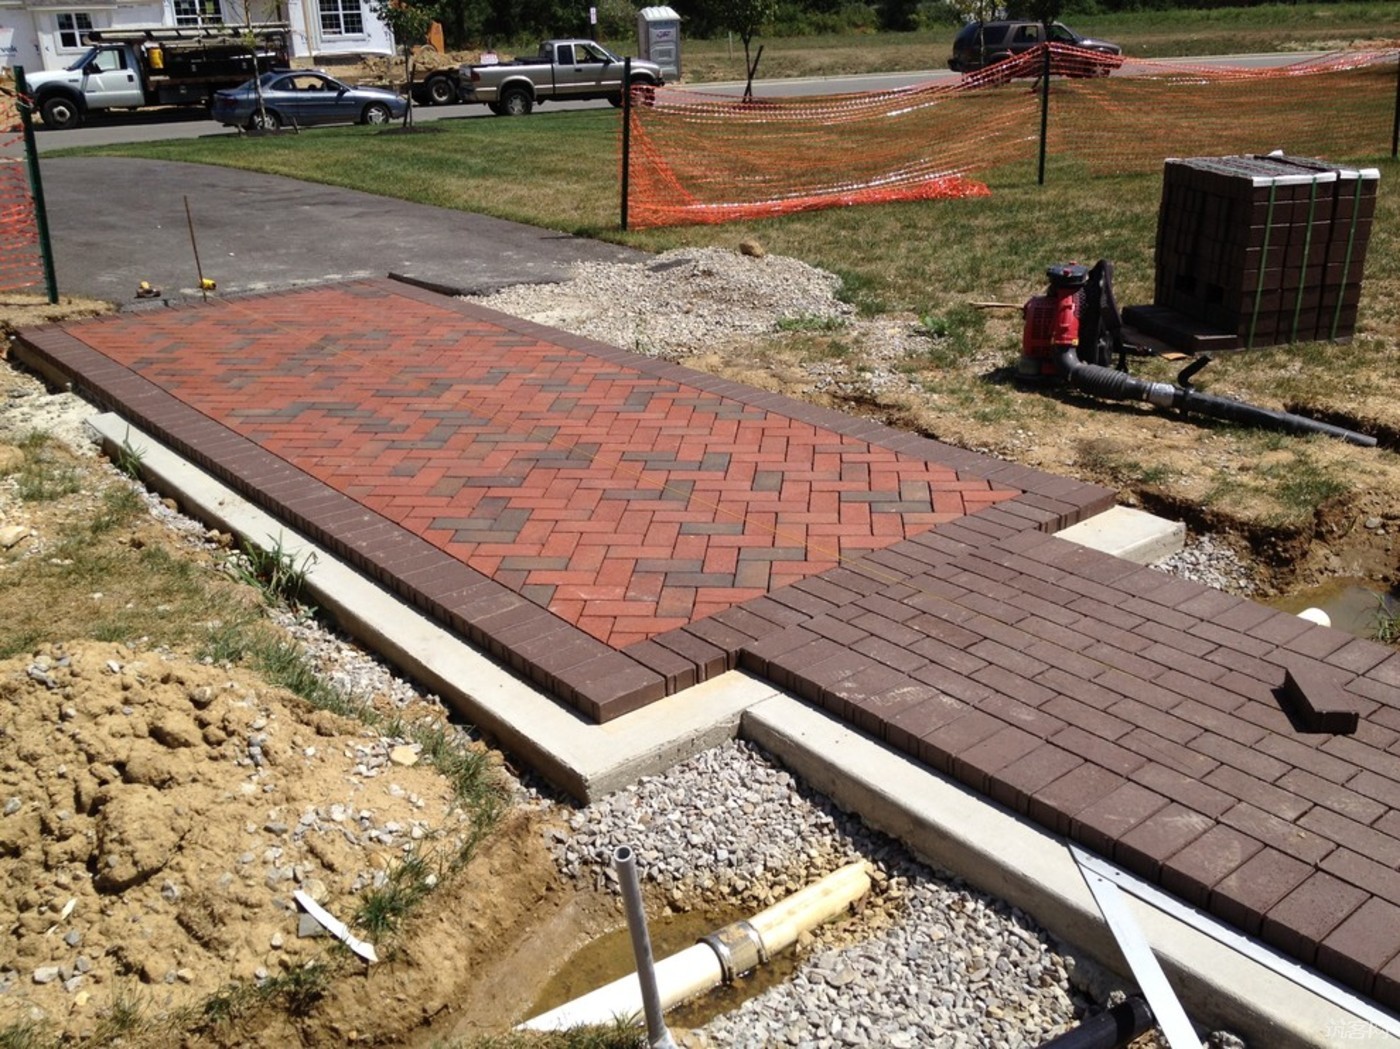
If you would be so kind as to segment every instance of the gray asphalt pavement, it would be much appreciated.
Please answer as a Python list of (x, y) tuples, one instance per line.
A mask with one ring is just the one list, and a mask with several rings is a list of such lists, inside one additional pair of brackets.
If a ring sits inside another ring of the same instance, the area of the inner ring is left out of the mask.
[[(219, 293), (247, 293), (355, 277), (400, 275), (431, 286), (468, 293), (483, 293), (513, 284), (561, 281), (576, 261), (641, 262), (649, 256), (638, 251), (478, 215), (391, 200), (356, 191), (300, 182), (292, 179), (207, 166), (122, 158), (61, 157), (43, 159), (42, 170), (60, 292), (139, 306), (134, 293), (144, 279), (172, 300), (200, 297), (195, 247), (205, 276), (216, 281)], [(187, 199), (194, 230), (193, 244), (184, 206)]]

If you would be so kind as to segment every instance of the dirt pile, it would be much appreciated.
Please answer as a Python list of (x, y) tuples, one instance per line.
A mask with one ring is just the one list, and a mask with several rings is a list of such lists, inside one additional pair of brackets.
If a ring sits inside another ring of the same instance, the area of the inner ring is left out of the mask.
[(442, 775), (419, 764), (417, 748), (371, 734), (361, 724), (314, 709), (240, 671), (114, 644), (79, 642), (0, 662), (0, 699), (6, 711), (0, 743), (0, 920), (14, 933), (0, 983), (0, 1026), (41, 1017), (78, 1036), (90, 1032), (103, 1006), (128, 982), (136, 982), (154, 1009), (169, 1010), (199, 1000), (234, 980), (251, 981), (291, 970), (325, 951), (326, 939), (300, 937), (293, 891), (299, 889), (348, 919), (362, 890), (384, 881), (386, 869), (409, 854), (455, 850), (468, 828)]
[[(360, 56), (352, 63), (337, 67), (337, 72), (343, 79), (359, 84), (381, 84), (402, 82), (404, 77), (404, 57), (400, 54), (382, 56), (372, 55)], [(415, 80), (420, 80), (428, 73), (437, 69), (448, 68), (479, 62), (480, 51), (466, 51), (440, 52), (430, 48), (423, 48), (414, 55), (413, 66)]]

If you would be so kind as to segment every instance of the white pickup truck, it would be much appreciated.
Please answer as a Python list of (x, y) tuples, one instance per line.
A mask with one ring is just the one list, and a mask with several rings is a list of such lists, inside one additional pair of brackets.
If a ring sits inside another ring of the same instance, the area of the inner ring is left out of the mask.
[(154, 26), (89, 31), (86, 38), (94, 46), (65, 70), (34, 72), (25, 79), (46, 127), (60, 130), (77, 126), (93, 111), (164, 105), (209, 105), (216, 91), (237, 86), (272, 67), (287, 65), (287, 25), (254, 26), (252, 47), (244, 40), (239, 30), (188, 29)]
[[(495, 115), (528, 115), (535, 105), (548, 101), (607, 99), (615, 105), (622, 103), (624, 61), (594, 41), (577, 39), (543, 41), (536, 57), (495, 64), (463, 66), (460, 71), (463, 101), (485, 103)], [(663, 73), (656, 63), (632, 58), (629, 87), (658, 87), (664, 83)]]

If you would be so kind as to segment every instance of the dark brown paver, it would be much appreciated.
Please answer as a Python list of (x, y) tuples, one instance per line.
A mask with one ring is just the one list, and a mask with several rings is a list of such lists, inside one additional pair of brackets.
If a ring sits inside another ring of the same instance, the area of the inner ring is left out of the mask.
[[(177, 450), (590, 718), (603, 722), (738, 665), (913, 757), (1394, 1008), (1400, 1000), (1400, 653), (1068, 543), (1049, 533), (1110, 506), (1111, 493), (672, 366), (388, 282), (370, 281), (187, 309), (112, 318), (26, 333), (21, 350)], [(1330, 711), (1355, 710), (1354, 734), (1309, 733), (1288, 701), (1300, 667)]]

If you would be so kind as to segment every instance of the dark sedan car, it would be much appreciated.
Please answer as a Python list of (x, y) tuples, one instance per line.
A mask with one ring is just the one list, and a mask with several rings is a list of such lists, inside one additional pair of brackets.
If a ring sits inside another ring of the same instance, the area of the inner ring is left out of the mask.
[(255, 82), (251, 80), (235, 89), (216, 92), (212, 108), (212, 117), (224, 125), (269, 130), (285, 126), (296, 127), (330, 123), (360, 123), (382, 125), (404, 115), (408, 100), (386, 88), (350, 86), (322, 72), (311, 70), (283, 70), (264, 73), (256, 83), (261, 85), (262, 105), (260, 109)]

